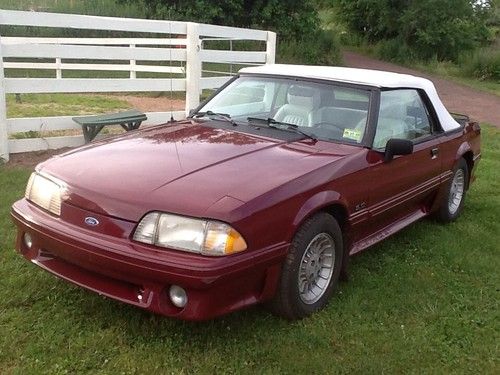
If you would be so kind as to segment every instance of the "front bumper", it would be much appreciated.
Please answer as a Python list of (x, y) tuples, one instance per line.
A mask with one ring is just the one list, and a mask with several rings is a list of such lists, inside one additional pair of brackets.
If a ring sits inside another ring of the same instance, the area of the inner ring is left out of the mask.
[[(51, 215), (23, 199), (13, 205), (11, 215), (18, 229), (16, 248), (26, 259), (57, 276), (85, 288), (117, 300), (161, 314), (188, 320), (204, 320), (270, 299), (275, 292), (282, 263), (289, 244), (283, 244), (260, 250), (249, 250), (243, 253), (225, 257), (210, 257), (170, 250), (160, 250), (130, 241), (129, 236), (135, 224), (104, 217), (98, 217), (114, 235), (85, 228)], [(179, 285), (187, 291), (188, 302), (184, 308), (178, 308), (170, 302), (168, 292), (170, 285)], [(69, 205), (62, 209), (71, 212), (71, 217), (83, 217), (91, 213)], [(24, 233), (29, 233), (33, 239), (33, 245), (28, 249), (23, 240)]]

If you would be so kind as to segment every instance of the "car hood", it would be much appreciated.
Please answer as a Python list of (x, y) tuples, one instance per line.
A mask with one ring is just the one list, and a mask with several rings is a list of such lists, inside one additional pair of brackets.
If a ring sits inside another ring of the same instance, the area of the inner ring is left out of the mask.
[(247, 134), (234, 130), (220, 129), (186, 121), (169, 126), (165, 125), (149, 128), (83, 147), (55, 157), (40, 165), (38, 169), (67, 183), (67, 203), (98, 213), (137, 222), (146, 212), (158, 210), (192, 216), (225, 219), (225, 214), (258, 196), (326, 164), (339, 159), (359, 148), (334, 144), (327, 142), (315, 142), (307, 140), (290, 142)]

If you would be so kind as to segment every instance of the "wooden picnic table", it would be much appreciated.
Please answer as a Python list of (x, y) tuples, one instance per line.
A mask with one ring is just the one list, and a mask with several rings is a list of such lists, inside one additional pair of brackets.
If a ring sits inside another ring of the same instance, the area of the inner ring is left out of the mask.
[(135, 110), (128, 110), (130, 111), (125, 111), (107, 114), (75, 117), (72, 118), (75, 122), (81, 125), (84, 137), (86, 143), (91, 142), (104, 127), (108, 125), (119, 125), (127, 131), (138, 129), (143, 121), (147, 120), (147, 116), (142, 112)]

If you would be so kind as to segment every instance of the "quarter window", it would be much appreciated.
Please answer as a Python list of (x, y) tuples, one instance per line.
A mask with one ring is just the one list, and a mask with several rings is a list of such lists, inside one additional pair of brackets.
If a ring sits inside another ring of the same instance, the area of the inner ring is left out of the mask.
[(380, 108), (376, 132), (373, 144), (374, 148), (384, 148), (389, 139), (394, 138), (413, 140), (417, 140), (432, 134), (432, 125), (425, 105), (417, 90), (411, 89), (405, 89), (401, 90), (381, 91)]

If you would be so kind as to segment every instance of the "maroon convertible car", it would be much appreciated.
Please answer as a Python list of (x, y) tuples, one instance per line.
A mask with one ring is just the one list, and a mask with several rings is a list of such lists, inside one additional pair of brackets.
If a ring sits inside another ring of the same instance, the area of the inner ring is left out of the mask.
[(458, 218), (480, 157), (480, 127), (465, 116), (449, 115), (430, 80), (386, 72), (329, 67), (269, 65), (244, 69), (183, 121), (146, 128), (76, 149), (39, 164), (28, 182), (25, 197), (12, 206), (12, 217), (18, 228), (17, 249), (26, 259), (53, 274), (92, 291), (164, 315), (191, 320), (207, 319), (265, 301), (274, 312), (289, 319), (300, 319), (326, 306), (339, 279), (346, 276), (348, 258), (429, 214), (446, 223)]

